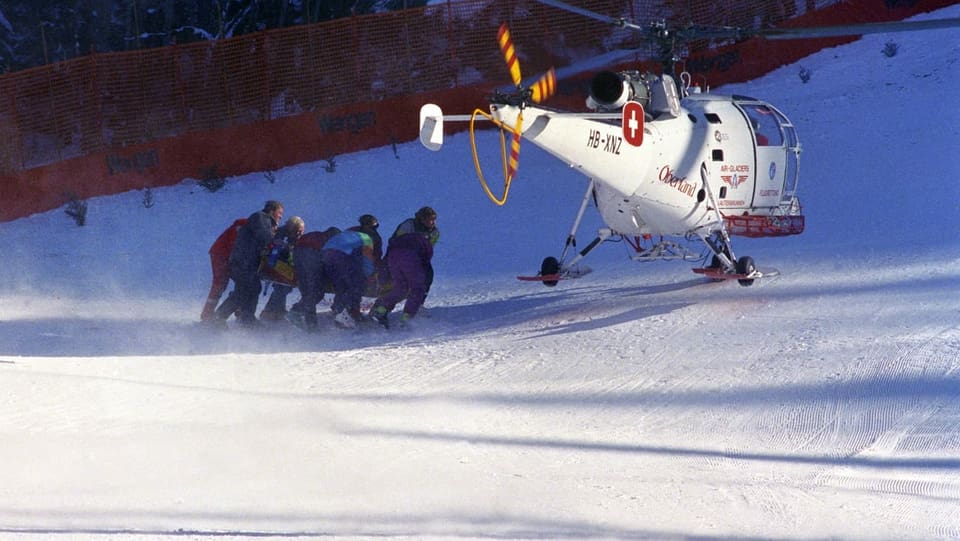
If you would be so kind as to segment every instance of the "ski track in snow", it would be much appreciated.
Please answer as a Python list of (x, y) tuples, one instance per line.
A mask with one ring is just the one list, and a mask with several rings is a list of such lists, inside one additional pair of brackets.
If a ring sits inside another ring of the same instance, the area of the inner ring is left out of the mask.
[[(341, 474), (362, 486), (401, 467), (415, 473), (443, 454), (442, 470), (467, 468), (482, 487), (535, 497), (537, 485), (557, 485), (582, 502), (580, 511), (603, 518), (605, 504), (644, 515), (649, 531), (609, 530), (616, 539), (673, 531), (678, 510), (699, 524), (692, 534), (712, 532), (724, 522), (710, 517), (717, 505), (753, 517), (737, 524), (741, 536), (788, 537), (799, 529), (827, 537), (835, 520), (863, 522), (864, 535), (951, 539), (958, 533), (958, 513), (941, 513), (935, 502), (960, 499), (960, 479), (942, 473), (958, 470), (960, 327), (943, 325), (939, 312), (957, 310), (951, 298), (916, 306), (907, 301), (917, 293), (887, 283), (883, 266), (875, 271), (888, 296), (906, 301), (876, 305), (853, 300), (864, 295), (863, 287), (845, 283), (847, 272), (808, 268), (752, 288), (688, 277), (674, 269), (670, 275), (616, 267), (596, 281), (571, 283), (564, 291), (511, 286), (502, 291), (434, 298), (411, 332), (371, 327), (355, 332), (337, 330), (326, 319), (317, 335), (282, 326), (251, 334), (171, 324), (158, 333), (165, 341), (184, 331), (181, 344), (166, 344), (172, 354), (74, 358), (57, 356), (58, 343), (48, 344), (53, 357), (7, 356), (0, 370), (12, 389), (0, 401), (0, 426), (15, 427), (25, 436), (68, 440), (77, 434), (119, 444), (124, 438), (159, 443), (168, 428), (185, 434), (219, 433), (227, 445), (238, 437), (231, 427), (266, 431), (282, 439), (305, 429), (324, 435), (315, 445), (288, 440), (293, 449), (321, 456), (336, 448), (355, 448), (364, 458), (355, 464), (336, 462)], [(303, 531), (348, 535), (396, 533), (389, 521), (360, 530), (321, 519), (320, 526)], [(921, 260), (939, 283), (960, 285), (953, 258)], [(96, 345), (128, 323), (107, 321), (82, 325), (86, 339)], [(827, 313), (870, 322), (860, 330), (836, 335)], [(194, 471), (199, 465), (178, 451), (157, 466)], [(800, 295), (810, 274), (835, 285), (811, 298)], [(508, 520), (500, 523), (500, 535), (516, 537), (532, 525)], [(235, 531), (260, 531), (271, 515), (261, 512)], [(576, 537), (583, 527), (574, 522), (541, 531)], [(568, 513), (570, 503), (563, 497), (540, 512)], [(202, 443), (197, 453), (214, 461), (219, 444)], [(7, 525), (32, 523), (16, 510), (7, 513)], [(86, 474), (72, 472), (65, 481), (40, 477), (50, 484), (79, 482)], [(590, 464), (617, 456), (615, 473)], [(436, 536), (461, 531), (458, 527), (420, 530)], [(260, 366), (273, 366), (271, 378), (259, 382)], [(79, 522), (111, 529), (90, 515)], [(248, 471), (245, 459), (226, 471)], [(188, 360), (183, 355), (198, 348), (206, 352)], [(843, 504), (862, 502), (847, 516)], [(691, 482), (702, 488), (694, 495), (686, 490)], [(72, 458), (80, 465), (93, 466), (86, 458)], [(655, 503), (642, 495), (662, 494)]]

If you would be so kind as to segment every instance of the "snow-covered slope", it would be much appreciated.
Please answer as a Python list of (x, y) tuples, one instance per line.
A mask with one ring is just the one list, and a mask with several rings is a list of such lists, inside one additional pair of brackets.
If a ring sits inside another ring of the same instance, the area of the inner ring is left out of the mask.
[[(603, 246), (587, 260), (595, 272), (551, 289), (514, 280), (515, 274), (535, 272), (544, 255), (558, 255), (585, 187), (584, 179), (529, 145), (524, 146), (519, 177), (504, 208), (488, 203), (476, 183), (465, 135), (453, 137), (441, 154), (410, 144), (338, 157), (332, 174), (320, 163), (232, 179), (224, 190), (211, 195), (190, 182), (154, 192), (152, 209), (138, 192), (89, 200), (88, 225), (79, 229), (60, 210), (0, 225), (6, 272), (0, 298), (0, 539), (286, 538), (545, 539), (960, 539), (960, 184), (960, 115), (951, 98), (960, 82), (960, 30), (871, 37), (803, 60), (813, 77), (804, 85), (791, 65), (752, 83), (719, 89), (768, 99), (793, 119), (803, 142), (801, 193), (808, 230), (799, 238), (737, 240), (737, 250), (783, 272), (750, 288), (699, 279), (686, 263), (633, 263), (620, 245)], [(210, 280), (206, 248), (224, 226), (278, 198), (311, 229), (353, 225), (360, 214), (373, 212), (388, 230), (426, 203), (440, 212), (435, 286), (413, 331), (345, 333), (329, 327), (314, 336), (283, 327), (262, 333), (211, 333), (195, 324)], [(579, 240), (585, 244), (599, 223), (591, 214)], [(892, 59), (880, 52), (891, 38), (901, 46)], [(931, 16), (960, 16), (959, 5)]]

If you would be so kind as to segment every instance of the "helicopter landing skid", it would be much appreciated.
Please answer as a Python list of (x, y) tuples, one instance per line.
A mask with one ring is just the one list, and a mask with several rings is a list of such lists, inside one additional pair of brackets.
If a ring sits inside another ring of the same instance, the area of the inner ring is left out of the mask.
[(663, 240), (644, 251), (640, 251), (630, 258), (635, 261), (676, 260), (695, 261), (703, 258), (702, 254), (696, 253), (684, 246), (674, 242)]
[(693, 272), (704, 276), (713, 280), (731, 280), (731, 279), (752, 281), (758, 279), (771, 277), (780, 275), (780, 271), (774, 268), (757, 269), (750, 273), (746, 274), (731, 272), (726, 272), (722, 267), (707, 267), (705, 268), (692, 268)]
[(567, 279), (574, 279), (579, 278), (591, 272), (592, 269), (585, 267), (583, 268), (571, 269), (557, 273), (549, 274), (525, 275), (521, 275), (517, 276), (517, 280), (549, 283), (551, 282), (555, 283), (560, 280)]

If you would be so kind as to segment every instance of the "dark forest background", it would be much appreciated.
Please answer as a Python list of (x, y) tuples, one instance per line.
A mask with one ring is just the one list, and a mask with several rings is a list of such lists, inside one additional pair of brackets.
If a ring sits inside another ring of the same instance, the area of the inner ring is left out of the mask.
[(345, 17), (423, 6), (428, 0), (0, 0), (0, 72), (15, 71), (98, 52), (126, 51), (203, 40), (216, 40), (264, 30), (306, 24)]

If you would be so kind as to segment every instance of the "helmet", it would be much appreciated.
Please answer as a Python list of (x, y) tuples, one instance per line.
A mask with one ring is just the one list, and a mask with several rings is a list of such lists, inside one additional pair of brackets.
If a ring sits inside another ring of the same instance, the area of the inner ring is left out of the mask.
[(428, 206), (424, 206), (417, 211), (415, 215), (416, 218), (421, 220), (431, 218), (436, 218), (437, 214), (435, 210)]
[(375, 229), (379, 226), (379, 222), (376, 217), (370, 214), (365, 214), (360, 216), (358, 220), (361, 227), (366, 228), (371, 228)]

